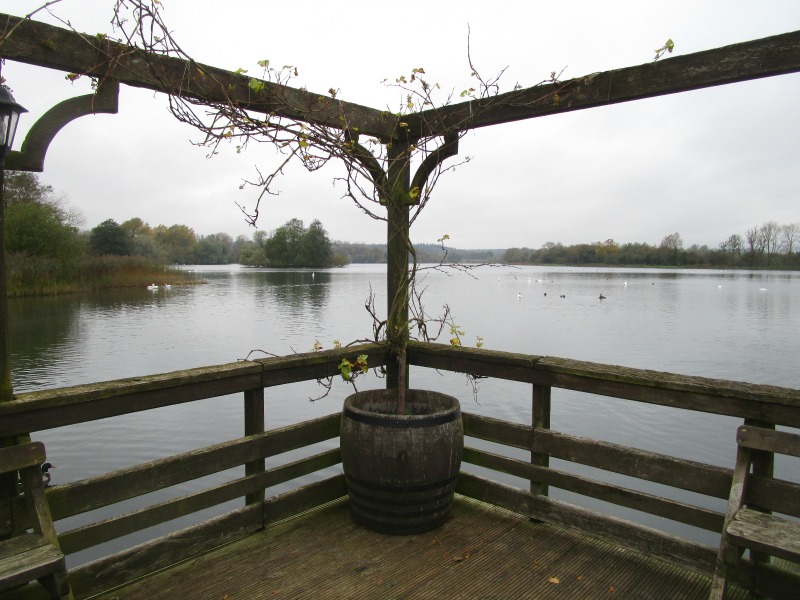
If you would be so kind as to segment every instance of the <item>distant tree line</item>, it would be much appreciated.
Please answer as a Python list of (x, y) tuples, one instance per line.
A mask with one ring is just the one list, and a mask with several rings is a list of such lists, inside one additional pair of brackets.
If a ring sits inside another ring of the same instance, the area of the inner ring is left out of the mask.
[[(500, 260), (504, 250), (480, 249), (470, 249), (466, 250), (450, 248), (443, 249), (441, 245), (435, 244), (414, 244), (418, 263), (467, 263), (496, 262)], [(387, 248), (385, 244), (371, 244), (334, 241), (332, 245), (335, 254), (345, 256), (351, 263), (387, 263)]]
[(511, 264), (584, 265), (711, 267), (720, 268), (772, 268), (796, 270), (800, 268), (800, 223), (781, 225), (773, 221), (748, 229), (744, 236), (733, 234), (714, 248), (694, 244), (685, 249), (680, 234), (676, 232), (665, 236), (658, 246), (642, 243), (618, 243), (611, 239), (601, 242), (566, 245), (560, 243), (546, 242), (539, 250), (522, 247), (509, 248), (503, 255), (503, 262)]
[[(188, 225), (151, 226), (138, 217), (119, 224), (111, 218), (87, 231), (80, 229), (84, 221), (78, 212), (69, 208), (63, 198), (56, 195), (52, 187), (41, 183), (35, 173), (7, 172), (5, 179), (5, 240), (10, 263), (18, 272), (43, 273), (55, 263), (85, 272), (77, 264), (88, 257), (136, 257), (155, 265), (188, 264), (222, 264), (239, 263), (253, 266), (317, 268), (355, 263), (386, 263), (386, 245), (332, 241), (320, 221), (315, 220), (307, 228), (300, 219), (292, 219), (272, 232), (256, 231), (250, 240), (243, 234), (234, 239), (227, 233), (197, 235)], [(685, 248), (679, 232), (666, 235), (658, 246), (645, 243), (618, 243), (611, 239), (601, 242), (567, 245), (549, 242), (537, 249), (523, 247), (504, 250), (475, 250), (445, 249), (436, 244), (416, 244), (415, 249), (419, 263), (458, 262), (503, 262), (513, 264), (672, 266), (734, 268), (776, 268), (800, 270), (800, 222), (783, 225), (770, 221), (750, 228), (743, 235), (733, 234), (714, 248), (695, 245)]]
[(6, 172), (4, 186), (5, 218), (3, 223), (6, 245), (6, 278), (8, 295), (17, 296), (85, 291), (109, 287), (140, 285), (167, 277), (174, 283), (186, 279), (185, 274), (168, 272), (163, 261), (143, 256), (131, 256), (127, 238), (113, 237), (114, 229), (109, 223), (97, 228), (96, 233), (82, 231), (83, 218), (78, 212), (68, 208), (63, 198), (56, 195), (52, 187), (41, 183), (36, 174), (22, 172)]
[(205, 236), (199, 235), (186, 225), (159, 225), (152, 227), (137, 216), (120, 224), (110, 218), (89, 231), (89, 245), (91, 252), (97, 255), (112, 255), (148, 257), (169, 264), (226, 264), (239, 262), (240, 249), (249, 242), (245, 236), (239, 236), (235, 241), (228, 233), (217, 233)]

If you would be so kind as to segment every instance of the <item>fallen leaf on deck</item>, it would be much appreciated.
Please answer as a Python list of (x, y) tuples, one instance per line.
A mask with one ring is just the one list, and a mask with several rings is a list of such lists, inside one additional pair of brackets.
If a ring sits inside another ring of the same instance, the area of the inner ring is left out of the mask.
[(548, 579), (549, 584), (550, 583), (556, 584), (560, 584), (560, 580), (559, 579), (555, 577), (552, 577)]
[(608, 593), (614, 593), (616, 591), (614, 587), (612, 586), (610, 586), (608, 591), (610, 592)]

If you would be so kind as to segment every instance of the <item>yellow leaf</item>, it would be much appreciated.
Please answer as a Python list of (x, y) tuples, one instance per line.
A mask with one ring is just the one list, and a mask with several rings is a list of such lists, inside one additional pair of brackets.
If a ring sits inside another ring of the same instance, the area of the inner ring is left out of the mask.
[(554, 584), (560, 584), (560, 580), (559, 579), (555, 577), (552, 577), (548, 579), (548, 582)]

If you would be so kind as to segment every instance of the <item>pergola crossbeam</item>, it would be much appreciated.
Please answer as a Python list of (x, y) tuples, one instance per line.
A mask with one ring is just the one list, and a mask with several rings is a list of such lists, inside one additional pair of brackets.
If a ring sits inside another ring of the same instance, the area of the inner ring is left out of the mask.
[(800, 31), (788, 33), (626, 68), (596, 73), (582, 77), (514, 91), (466, 103), (460, 103), (407, 116), (402, 119), (408, 126), (409, 137), (416, 138), (466, 130), (554, 114), (660, 96), (800, 71)]
[(103, 79), (110, 78), (130, 86), (179, 95), (207, 102), (234, 103), (253, 112), (279, 116), (336, 128), (356, 128), (360, 133), (385, 139), (392, 137), (398, 118), (390, 113), (335, 99), (328, 95), (314, 93), (258, 79), (261, 89), (256, 93), (250, 85), (252, 77), (176, 57), (160, 55), (115, 42), (103, 37), (85, 34), (27, 19), (0, 13), (0, 32), (13, 32), (5, 37), (0, 37), (0, 58)]
[(800, 71), (800, 31), (783, 34), (635, 66), (596, 73), (565, 81), (546, 84), (403, 116), (403, 128), (397, 128), (399, 117), (389, 112), (262, 80), (263, 90), (256, 94), (249, 85), (251, 77), (175, 57), (158, 55), (102, 38), (0, 13), (0, 30), (14, 33), (0, 40), (0, 56), (6, 59), (103, 78), (110, 77), (128, 85), (168, 93), (177, 93), (203, 101), (232, 102), (255, 112), (277, 115), (339, 129), (348, 129), (386, 140), (397, 137), (398, 129), (406, 141), (504, 123), (784, 74)]

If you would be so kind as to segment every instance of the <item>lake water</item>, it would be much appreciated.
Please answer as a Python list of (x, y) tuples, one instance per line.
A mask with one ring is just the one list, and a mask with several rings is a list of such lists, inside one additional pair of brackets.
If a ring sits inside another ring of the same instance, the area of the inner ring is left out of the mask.
[[(800, 273), (737, 271), (481, 267), (469, 275), (428, 272), (422, 283), (427, 311), (436, 315), (448, 303), (470, 346), (481, 336), (486, 348), (800, 388)], [(10, 338), (15, 393), (238, 361), (247, 357), (310, 351), (317, 339), (325, 348), (370, 336), (372, 321), (363, 306), (371, 290), (382, 314), (386, 303), (385, 265), (352, 265), (342, 269), (283, 271), (229, 267), (190, 267), (205, 284), (150, 291), (146, 289), (111, 290), (89, 295), (10, 300)], [(32, 436), (45, 442), (50, 460), (58, 466), (52, 482), (64, 484), (118, 468), (242, 436), (242, 399), (238, 395), (41, 432)], [(731, 467), (735, 451), (733, 432), (738, 420), (554, 389), (552, 427), (557, 430)], [(482, 381), (476, 398), (464, 376), (412, 369), (412, 385), (434, 388), (459, 397), (464, 410), (522, 423), (530, 423), (530, 385), (491, 380)], [(323, 391), (314, 381), (266, 390), (268, 429), (336, 412), (351, 389), (339, 380), (325, 399), (309, 402)], [(201, 484), (233, 476), (227, 473), (122, 504), (122, 509), (189, 492)], [(555, 491), (552, 495), (630, 517), (627, 512)], [(673, 531), (713, 544), (707, 533), (676, 526)], [(122, 546), (159, 533), (145, 532), (110, 544)], [(70, 557), (73, 565), (97, 556), (94, 550)], [(84, 517), (61, 521), (59, 530), (85, 523)], [(196, 517), (171, 524), (178, 527), (219, 512), (206, 511)], [(691, 498), (698, 503), (722, 510), (716, 499)], [(634, 515), (640, 522), (660, 526), (656, 517)], [(92, 514), (93, 519), (117, 513), (112, 507)], [(595, 476), (591, 469), (562, 465), (557, 466)], [(372, 376), (360, 388), (383, 386)], [(624, 477), (602, 474), (605, 480), (624, 481)]]

